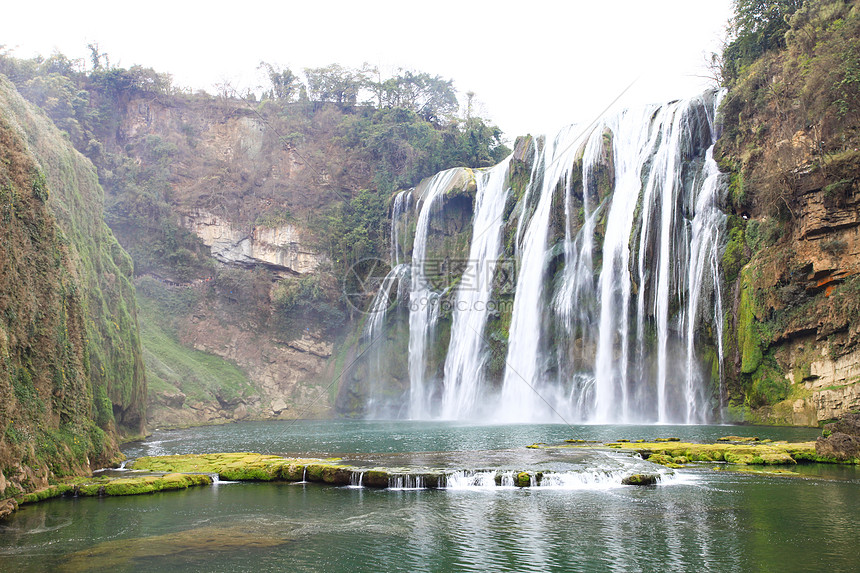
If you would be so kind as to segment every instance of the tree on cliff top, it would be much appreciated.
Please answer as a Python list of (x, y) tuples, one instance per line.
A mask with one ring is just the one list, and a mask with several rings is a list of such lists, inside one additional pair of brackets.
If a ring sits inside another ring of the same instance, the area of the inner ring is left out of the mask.
[(726, 46), (723, 57), (723, 77), (729, 80), (735, 80), (741, 75), (742, 69), (750, 64), (767, 51), (785, 46), (785, 32), (789, 29), (788, 18), (802, 6), (804, 0), (734, 0), (734, 14), (730, 21), (729, 32), (731, 40)]

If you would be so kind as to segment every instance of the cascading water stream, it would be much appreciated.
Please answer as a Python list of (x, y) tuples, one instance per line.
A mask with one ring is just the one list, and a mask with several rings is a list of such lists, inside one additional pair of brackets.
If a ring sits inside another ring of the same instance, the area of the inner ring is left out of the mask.
[[(597, 219), (602, 211), (600, 204), (592, 206), (590, 196), (593, 185), (593, 171), (603, 151), (603, 138), (605, 126), (601, 123), (597, 125), (586, 143), (582, 159), (582, 225), (575, 237), (571, 236), (574, 223), (572, 200), (574, 189), (568, 189), (565, 198), (565, 241), (564, 245), (565, 263), (562, 283), (554, 302), (554, 309), (562, 324), (566, 342), (575, 344), (578, 340), (581, 348), (579, 360), (585, 352), (584, 348), (593, 344), (597, 308), (596, 302), (593, 262), (594, 234)], [(577, 365), (573, 359), (566, 368), (560, 359), (559, 385), (564, 386), (569, 382), (571, 387), (566, 400), (573, 405), (573, 414), (578, 419), (583, 419), (583, 413), (593, 401), (593, 376), (577, 375)]]
[[(625, 111), (607, 125), (613, 134), (613, 156), (615, 160), (615, 182), (611, 206), (608, 213), (602, 251), (602, 267), (599, 280), (599, 303), (600, 307), (599, 336), (595, 361), (595, 401), (593, 413), (590, 419), (597, 422), (628, 421), (628, 363), (630, 350), (629, 335), (629, 307), (632, 290), (629, 265), (630, 255), (629, 243), (642, 186), (641, 182), (642, 170), (658, 137), (656, 131), (650, 130), (654, 109), (647, 108), (638, 113)], [(666, 112), (661, 109), (654, 121), (658, 126)]]
[(390, 255), (390, 263), (392, 267), (396, 267), (402, 263), (404, 257), (400, 234), (403, 217), (407, 219), (409, 210), (412, 205), (413, 194), (413, 190), (405, 190), (398, 193), (395, 197), (392, 208), (391, 221), (392, 219), (391, 232)]
[(452, 181), (459, 170), (452, 169), (436, 174), (429, 182), (416, 202), (420, 207), (414, 240), (411, 267), (411, 283), (409, 307), (409, 378), (410, 382), (409, 403), (409, 414), (411, 419), (424, 419), (430, 416), (430, 398), (427, 394), (425, 375), (426, 365), (426, 355), (431, 335), (439, 314), (438, 294), (431, 286), (426, 273), (427, 255), (427, 244), (431, 215), (440, 196), (449, 188)]
[(384, 402), (385, 389), (382, 383), (384, 378), (386, 351), (383, 336), (388, 311), (393, 305), (392, 291), (396, 289), (398, 299), (400, 299), (404, 281), (409, 276), (410, 265), (403, 262), (400, 228), (404, 219), (408, 220), (408, 212), (411, 205), (413, 192), (409, 190), (399, 192), (395, 197), (392, 208), (391, 225), (390, 258), (391, 269), (383, 280), (370, 306), (363, 336), (365, 343), (371, 346), (368, 351), (368, 386), (366, 411), (369, 416), (375, 418), (384, 415), (386, 408)]
[(509, 336), (510, 340), (500, 400), (495, 416), (497, 420), (536, 420), (548, 414), (542, 400), (540, 379), (544, 376), (541, 370), (542, 348), (543, 295), (545, 276), (548, 232), (550, 224), (550, 209), (554, 192), (559, 185), (567, 186), (575, 155), (587, 134), (571, 125), (553, 140), (547, 142), (544, 148), (534, 163), (533, 169), (542, 171), (543, 177), (531, 177), (531, 184), (540, 184), (539, 200), (524, 235)]
[[(687, 406), (686, 423), (702, 423), (707, 420), (706, 413), (696, 406), (704, 402), (698, 394), (700, 389), (695, 340), (703, 294), (712, 296), (712, 314), (710, 318), (715, 326), (715, 336), (718, 361), (721, 368), (723, 357), (723, 315), (720, 285), (720, 242), (726, 216), (719, 208), (719, 193), (724, 184), (723, 177), (713, 156), (718, 134), (715, 113), (709, 113), (708, 118), (712, 142), (705, 155), (705, 162), (702, 173), (703, 182), (695, 202), (694, 216), (691, 225), (690, 256), (687, 281), (689, 294), (685, 313), (686, 353), (686, 376), (685, 395)], [(713, 109), (717, 110), (726, 91), (722, 90), (715, 97)], [(719, 395), (723, 395), (721, 370)], [(704, 292), (710, 286), (711, 293)]]
[(447, 419), (462, 419), (474, 414), (478, 397), (483, 385), (483, 370), (488, 355), (484, 335), (488, 316), (493, 307), (493, 302), (490, 297), (498, 259), (501, 253), (501, 234), (504, 210), (509, 189), (506, 185), (510, 156), (505, 161), (486, 171), (478, 173), (476, 177), (477, 187), (472, 239), (466, 269), (458, 288), (453, 314), (452, 332), (444, 369), (445, 380), (442, 398), (441, 417)]

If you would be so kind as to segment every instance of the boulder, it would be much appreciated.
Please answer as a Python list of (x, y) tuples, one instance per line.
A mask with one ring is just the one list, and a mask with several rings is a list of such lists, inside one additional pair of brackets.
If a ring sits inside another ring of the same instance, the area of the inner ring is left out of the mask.
[(652, 485), (656, 485), (658, 481), (658, 476), (651, 474), (633, 474), (622, 479), (622, 485), (634, 485), (639, 486)]
[(860, 459), (860, 414), (851, 413), (844, 416), (834, 423), (825, 425), (823, 435), (816, 440), (816, 452), (818, 456), (834, 458), (840, 460)]

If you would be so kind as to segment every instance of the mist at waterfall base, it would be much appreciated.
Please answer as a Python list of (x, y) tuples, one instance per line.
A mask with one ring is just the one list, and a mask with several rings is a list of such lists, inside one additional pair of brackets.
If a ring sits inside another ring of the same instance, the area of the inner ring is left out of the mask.
[[(521, 139), (513, 155), (494, 167), (480, 170), (450, 169), (395, 197), (391, 214), (391, 270), (374, 297), (364, 331), (367, 364), (363, 412), (370, 419), (399, 418), (522, 422), (703, 424), (722, 421), (726, 395), (722, 382), (723, 326), (720, 263), (726, 217), (719, 206), (727, 185), (711, 154), (720, 130), (716, 112), (722, 93), (709, 92), (695, 98), (609, 114), (588, 126), (569, 126), (554, 137)], [(431, 254), (430, 242), (442, 240), (452, 199), (472, 181), (474, 188), (468, 256), (459, 262)], [(502, 369), (492, 363), (494, 354), (505, 357)], [(407, 348), (395, 347), (398, 336), (409, 339)]]

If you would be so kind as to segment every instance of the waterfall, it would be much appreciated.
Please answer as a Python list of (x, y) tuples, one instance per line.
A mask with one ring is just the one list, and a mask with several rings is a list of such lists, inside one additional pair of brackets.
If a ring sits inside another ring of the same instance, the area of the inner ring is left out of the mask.
[(534, 170), (540, 170), (542, 177), (532, 177), (530, 185), (540, 185), (538, 203), (524, 234), (509, 337), (510, 341), (499, 406), (496, 415), (499, 420), (533, 420), (546, 415), (546, 407), (541, 398), (541, 367), (543, 344), (542, 328), (544, 300), (543, 294), (545, 278), (546, 250), (550, 221), (550, 209), (554, 192), (559, 184), (566, 187), (574, 157), (585, 134), (574, 125), (564, 130), (553, 140), (547, 142), (534, 165)]
[(432, 212), (439, 207), (437, 203), (441, 195), (450, 188), (453, 180), (460, 170), (452, 169), (437, 174), (429, 181), (416, 202), (416, 206), (420, 204), (413, 246), (411, 269), (411, 284), (409, 306), (409, 358), (408, 362), (410, 386), (409, 399), (409, 416), (414, 419), (421, 419), (429, 417), (432, 397), (427, 395), (426, 364), (427, 350), (436, 321), (439, 315), (439, 292), (432, 287), (427, 272), (427, 266), (437, 261), (427, 261), (427, 242)]
[[(611, 113), (585, 129), (569, 126), (553, 138), (523, 138), (512, 155), (494, 168), (471, 171), (460, 168), (441, 172), (414, 190), (396, 195), (392, 210), (392, 274), (382, 284), (373, 305), (389, 304), (394, 283), (408, 284), (408, 395), (404, 405), (409, 417), (501, 421), (555, 421), (611, 423), (704, 423), (714, 418), (724, 394), (710, 356), (723, 361), (720, 261), (726, 216), (718, 207), (726, 183), (712, 156), (717, 134), (716, 110), (722, 94), (707, 93), (697, 98)], [(469, 254), (461, 269), (440, 265), (451, 275), (443, 288), (429, 278), (439, 261), (428, 261), (428, 239), (446, 245), (440, 252)], [(501, 260), (516, 266), (512, 308), (491, 310)], [(410, 263), (403, 247), (409, 227), (398, 219), (413, 208), (416, 213)], [(445, 216), (463, 212), (463, 197), (469, 197), (467, 232), (452, 227)], [(387, 328), (385, 319), (368, 320), (368, 333)], [(472, 195), (450, 191), (467, 187), (462, 178), (472, 177)], [(380, 378), (389, 361), (383, 353), (376, 376)], [(459, 235), (468, 247), (450, 251)], [(440, 315), (442, 301), (451, 308)]]
[(584, 418), (582, 414), (594, 399), (593, 376), (583, 376), (577, 373), (577, 360), (584, 362), (585, 347), (594, 344), (597, 311), (593, 262), (594, 234), (597, 221), (602, 212), (602, 204), (592, 204), (592, 194), (596, 187), (593, 177), (594, 167), (599, 161), (604, 148), (603, 138), (605, 127), (601, 122), (595, 127), (586, 143), (582, 159), (582, 224), (578, 232), (573, 236), (574, 217), (572, 201), (574, 189), (569, 188), (565, 196), (565, 232), (564, 251), (565, 263), (561, 287), (554, 301), (554, 311), (561, 321), (563, 341), (570, 345), (580, 344), (580, 353), (567, 364), (560, 359), (558, 386), (569, 385), (568, 402), (572, 402), (574, 414), (578, 419)]
[(483, 386), (483, 372), (487, 354), (484, 332), (489, 314), (494, 305), (490, 297), (497, 260), (501, 253), (501, 234), (508, 189), (506, 182), (510, 157), (491, 169), (479, 173), (476, 178), (477, 188), (473, 228), (473, 236), (462, 280), (458, 286), (456, 302), (453, 308), (453, 321), (450, 341), (445, 363), (441, 416), (446, 419), (461, 419), (474, 414), (477, 400)]
[(404, 257), (401, 243), (400, 230), (408, 218), (413, 192), (409, 190), (398, 192), (393, 202), (391, 215), (390, 270), (381, 283), (370, 305), (363, 335), (363, 342), (369, 346), (368, 355), (368, 385), (365, 412), (371, 418), (385, 417), (392, 405), (387, 403), (386, 389), (383, 383), (387, 364), (386, 359), (388, 350), (385, 338), (385, 326), (389, 311), (399, 299), (404, 298), (404, 284), (409, 275), (410, 265), (403, 262)]
[(404, 257), (400, 234), (402, 225), (402, 221), (405, 217), (408, 221), (408, 212), (412, 204), (413, 190), (398, 192), (393, 202), (391, 220), (390, 265), (395, 267), (401, 264)]
[[(701, 190), (695, 200), (694, 215), (691, 226), (690, 253), (687, 280), (689, 294), (685, 311), (686, 357), (686, 372), (685, 399), (687, 406), (685, 423), (701, 423), (707, 420), (707, 413), (700, 407), (706, 401), (699, 394), (702, 387), (696, 361), (696, 327), (699, 322), (703, 295), (710, 295), (712, 314), (708, 317), (714, 325), (718, 363), (722, 367), (723, 357), (723, 313), (720, 286), (720, 240), (727, 216), (719, 209), (720, 190), (724, 187), (724, 177), (713, 157), (713, 153), (718, 133), (714, 113), (710, 113), (708, 117), (710, 131), (712, 135), (712, 144), (706, 151)], [(716, 95), (713, 109), (717, 110), (725, 93), (724, 89)], [(723, 397), (722, 374), (720, 370), (719, 397)]]

